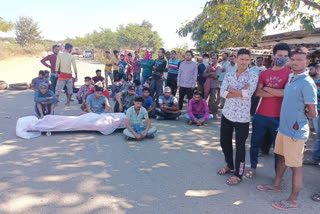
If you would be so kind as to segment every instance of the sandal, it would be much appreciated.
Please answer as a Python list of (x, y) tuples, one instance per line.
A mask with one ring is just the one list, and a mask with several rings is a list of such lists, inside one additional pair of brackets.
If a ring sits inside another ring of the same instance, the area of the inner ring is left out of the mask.
[(242, 180), (242, 179), (236, 176), (233, 176), (227, 180), (226, 183), (229, 185), (235, 185), (239, 184)]
[(258, 185), (257, 188), (258, 190), (266, 192), (273, 192), (277, 193), (281, 191), (277, 189), (274, 189), (271, 185), (267, 184), (265, 185)]
[(251, 178), (255, 177), (256, 171), (255, 169), (251, 169), (247, 171), (245, 176), (250, 179), (253, 179)]
[(319, 202), (320, 202), (320, 193), (319, 193), (312, 195), (312, 200)]
[(218, 175), (223, 175), (227, 174), (234, 173), (234, 170), (231, 169), (226, 166), (227, 167), (224, 167), (218, 171)]
[(277, 209), (280, 210), (285, 211), (290, 210), (294, 210), (298, 209), (298, 205), (293, 205), (285, 201), (279, 201), (281, 202), (276, 202), (272, 203), (272, 206)]

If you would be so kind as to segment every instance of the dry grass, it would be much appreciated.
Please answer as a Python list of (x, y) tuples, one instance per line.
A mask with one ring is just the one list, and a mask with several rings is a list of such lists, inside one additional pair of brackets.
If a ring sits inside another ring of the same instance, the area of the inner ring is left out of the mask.
[(34, 44), (23, 47), (18, 44), (7, 44), (1, 41), (0, 42), (0, 60), (6, 59), (7, 58), (19, 56), (34, 56), (39, 54), (45, 51), (45, 46), (42, 44)]

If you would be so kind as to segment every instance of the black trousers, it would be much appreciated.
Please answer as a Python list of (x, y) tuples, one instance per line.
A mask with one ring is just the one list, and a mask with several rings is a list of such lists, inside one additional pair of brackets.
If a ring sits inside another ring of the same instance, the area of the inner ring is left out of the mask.
[(173, 120), (180, 116), (182, 114), (180, 113), (170, 113), (164, 112), (159, 109), (157, 109), (155, 113), (157, 116), (163, 117), (164, 120)]
[(168, 73), (167, 80), (167, 86), (169, 86), (171, 88), (173, 96), (176, 96), (177, 88), (177, 80), (178, 74), (176, 74)]
[[(232, 122), (222, 115), (221, 124), (220, 135), (220, 142), (225, 158), (228, 168), (235, 170), (235, 176), (242, 178), (244, 172), (245, 166), (245, 156), (246, 152), (245, 143), (249, 133), (249, 122), (247, 123)], [(234, 164), (233, 157), (233, 148), (232, 144), (233, 130), (235, 130), (236, 146), (236, 155), (235, 162)]]
[(251, 99), (251, 103), (250, 114), (252, 116), (254, 116), (256, 112), (258, 106), (261, 98), (257, 96), (253, 95), (252, 95)]
[(183, 107), (183, 103), (184, 97), (186, 94), (189, 102), (190, 98), (191, 100), (193, 96), (193, 90), (190, 88), (180, 87), (179, 90), (179, 109), (181, 110)]

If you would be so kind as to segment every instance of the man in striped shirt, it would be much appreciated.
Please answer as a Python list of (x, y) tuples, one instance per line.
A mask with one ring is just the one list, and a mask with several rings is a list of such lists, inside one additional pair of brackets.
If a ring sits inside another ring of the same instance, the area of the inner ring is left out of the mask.
[(176, 51), (172, 50), (170, 56), (168, 68), (167, 86), (168, 86), (171, 88), (173, 96), (175, 96), (177, 91), (177, 83), (178, 73), (180, 62), (181, 61), (177, 58), (176, 57)]
[[(63, 53), (59, 53), (57, 57), (56, 65), (55, 69), (56, 73), (56, 76), (58, 79), (56, 89), (56, 95), (58, 99), (62, 90), (65, 86), (67, 87), (67, 91), (66, 96), (67, 94), (67, 100), (65, 105), (68, 106), (70, 105), (71, 96), (73, 92), (72, 71), (71, 66), (72, 64), (73, 69), (74, 74), (75, 72), (75, 83), (77, 80), (77, 69), (75, 59), (71, 54), (73, 46), (69, 43), (65, 43), (65, 49)], [(60, 74), (58, 78), (58, 73), (58, 72), (60, 68)]]

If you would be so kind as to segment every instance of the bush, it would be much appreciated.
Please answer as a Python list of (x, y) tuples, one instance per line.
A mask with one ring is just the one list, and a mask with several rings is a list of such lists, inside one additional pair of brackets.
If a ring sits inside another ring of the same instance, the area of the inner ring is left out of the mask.
[(1, 50), (0, 55), (0, 59), (9, 58), (9, 57), (26, 55), (31, 56), (37, 55), (45, 51), (46, 49), (45, 45), (40, 43), (37, 44), (27, 45), (23, 47), (16, 43), (12, 43), (8, 44), (3, 42), (4, 41), (0, 41), (0, 48)]

